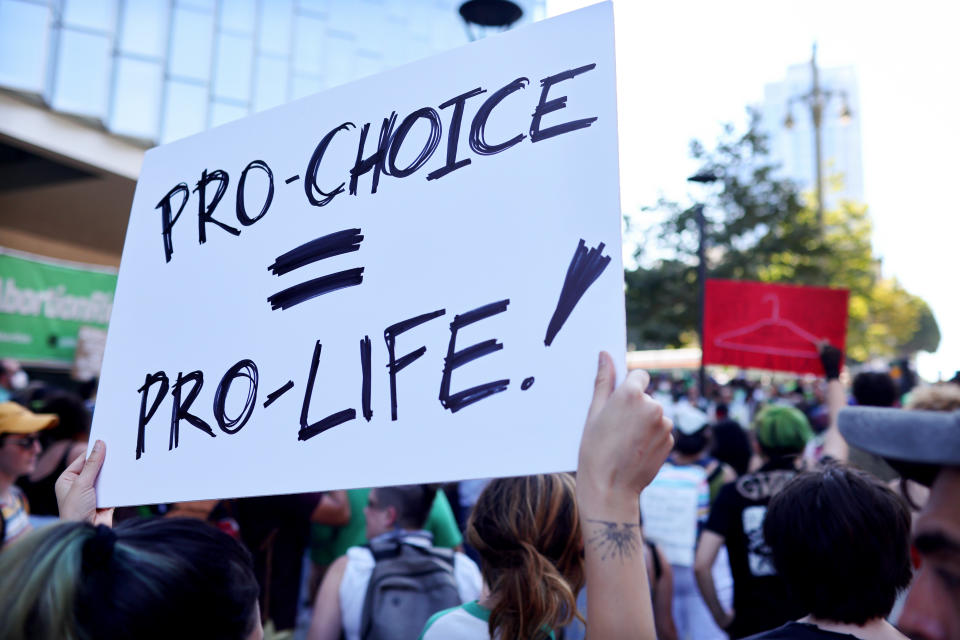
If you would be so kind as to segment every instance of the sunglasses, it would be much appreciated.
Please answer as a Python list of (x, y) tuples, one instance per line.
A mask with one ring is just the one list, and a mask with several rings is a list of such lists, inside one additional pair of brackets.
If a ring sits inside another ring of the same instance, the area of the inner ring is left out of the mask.
[(24, 449), (32, 449), (36, 443), (38, 443), (40, 440), (39, 436), (33, 435), (25, 436), (15, 441), (15, 444)]

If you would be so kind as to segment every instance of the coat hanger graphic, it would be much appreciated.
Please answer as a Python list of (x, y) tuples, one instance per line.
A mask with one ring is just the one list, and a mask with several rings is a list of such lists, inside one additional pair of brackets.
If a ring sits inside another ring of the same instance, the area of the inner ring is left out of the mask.
[[(719, 335), (714, 340), (714, 345), (721, 348), (762, 354), (806, 358), (819, 358), (818, 346), (824, 340), (812, 334), (791, 321), (780, 317), (779, 298), (774, 294), (768, 294), (763, 297), (763, 302), (772, 301), (771, 316), (744, 327), (732, 330)], [(811, 351), (764, 345), (754, 345), (731, 341), (736, 338), (748, 335), (763, 328), (774, 326), (785, 328), (803, 340), (811, 343), (815, 348)]]

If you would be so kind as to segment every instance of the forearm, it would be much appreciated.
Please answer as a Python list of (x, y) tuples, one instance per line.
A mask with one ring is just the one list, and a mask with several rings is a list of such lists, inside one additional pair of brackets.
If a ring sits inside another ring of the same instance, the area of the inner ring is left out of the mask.
[(719, 600), (716, 590), (710, 565), (704, 566), (697, 565), (694, 570), (696, 581), (704, 601), (709, 609), (715, 621), (720, 625), (725, 621), (727, 614)]
[(629, 491), (617, 491), (600, 488), (578, 480), (578, 499), (585, 549), (586, 582), (588, 592), (587, 623), (587, 635), (590, 640), (627, 639), (656, 640), (650, 591), (639, 528), (639, 511), (638, 496)]
[(654, 589), (654, 620), (658, 640), (678, 640), (677, 632), (674, 621), (672, 608), (673, 586), (672, 570), (665, 557), (661, 556), (662, 574)]
[(837, 379), (828, 380), (826, 397), (829, 417), (829, 427), (824, 436), (824, 444), (823, 453), (830, 456), (840, 462), (845, 462), (849, 455), (849, 446), (839, 431), (838, 422), (839, 411), (846, 405), (846, 392), (841, 382)]
[(322, 495), (311, 516), (311, 521), (315, 523), (336, 526), (344, 526), (350, 522), (351, 512), (346, 492), (342, 490), (338, 491), (327, 492)]

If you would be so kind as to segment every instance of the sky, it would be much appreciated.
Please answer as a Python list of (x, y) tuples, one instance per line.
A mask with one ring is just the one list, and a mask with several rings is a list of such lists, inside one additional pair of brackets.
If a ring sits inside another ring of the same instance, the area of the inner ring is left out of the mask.
[[(854, 66), (860, 88), (860, 123), (863, 145), (864, 195), (874, 224), (873, 249), (883, 260), (883, 275), (897, 278), (907, 290), (927, 300), (939, 324), (942, 340), (936, 354), (919, 354), (917, 364), (920, 375), (929, 380), (951, 377), (960, 367), (960, 287), (950, 275), (960, 250), (960, 203), (955, 196), (960, 163), (960, 42), (955, 27), (960, 21), (960, 3), (926, 0), (906, 4), (893, 2), (729, 0), (724, 2), (691, 1), (615, 0), (621, 190), (621, 208), (642, 226), (653, 214), (640, 211), (661, 195), (691, 202), (699, 193), (684, 180), (697, 168), (688, 157), (689, 141), (695, 137), (709, 144), (716, 139), (724, 122), (745, 126), (747, 105), (760, 103), (765, 83), (781, 81), (789, 65), (809, 62), (812, 43), (817, 42), (820, 67)], [(547, 0), (547, 14), (552, 16), (595, 3), (588, 0)]]

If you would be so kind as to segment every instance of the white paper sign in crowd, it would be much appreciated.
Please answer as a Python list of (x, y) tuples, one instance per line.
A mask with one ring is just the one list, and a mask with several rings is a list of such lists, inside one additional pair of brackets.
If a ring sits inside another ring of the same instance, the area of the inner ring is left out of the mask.
[(126, 505), (573, 470), (600, 349), (623, 363), (625, 351), (612, 9), (609, 2), (529, 26), (235, 122), (147, 152), (134, 198), (109, 332), (92, 434), (107, 443), (107, 459), (98, 484), (101, 505)]

